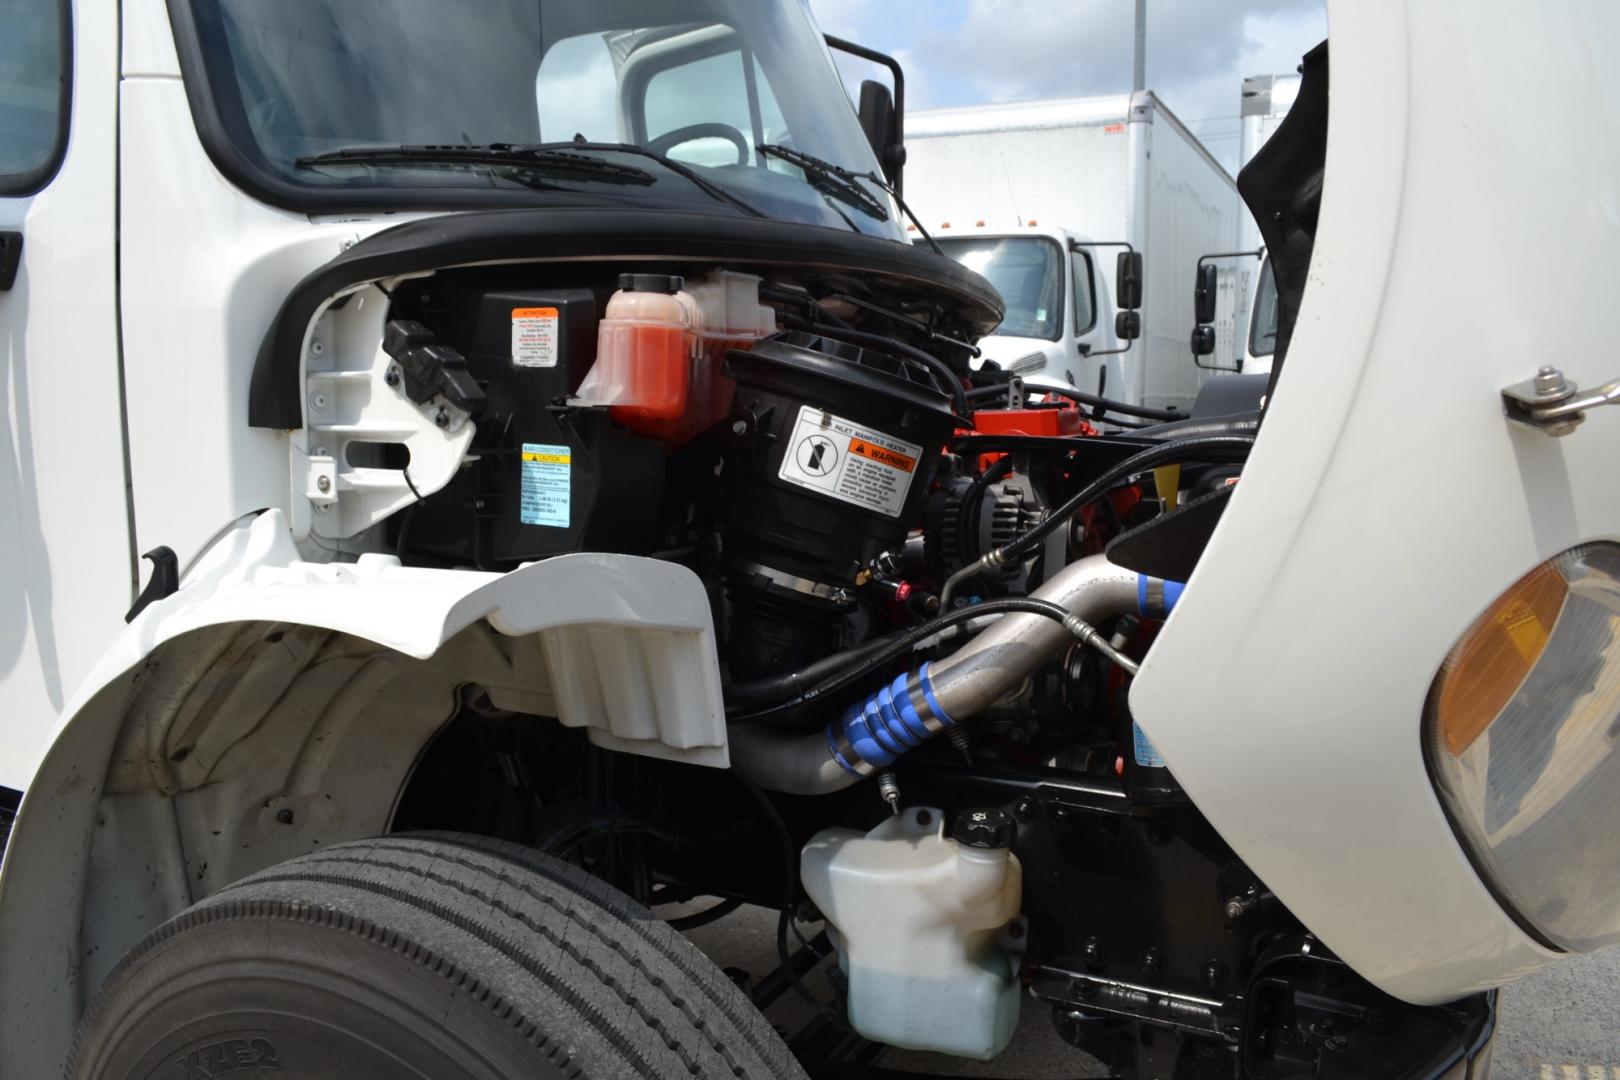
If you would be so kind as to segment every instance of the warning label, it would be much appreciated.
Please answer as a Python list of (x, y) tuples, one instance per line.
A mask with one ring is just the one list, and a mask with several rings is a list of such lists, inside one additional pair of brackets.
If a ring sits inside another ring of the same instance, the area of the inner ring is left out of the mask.
[(899, 518), (917, 467), (922, 448), (806, 405), (798, 413), (778, 475), (780, 479), (838, 500)]
[(556, 366), (558, 359), (558, 337), (559, 309), (552, 307), (520, 308), (512, 310), (511, 353), (513, 366), (550, 368)]
[(570, 523), (571, 489), (571, 451), (568, 446), (524, 443), (521, 450), (520, 521), (524, 524), (567, 528)]

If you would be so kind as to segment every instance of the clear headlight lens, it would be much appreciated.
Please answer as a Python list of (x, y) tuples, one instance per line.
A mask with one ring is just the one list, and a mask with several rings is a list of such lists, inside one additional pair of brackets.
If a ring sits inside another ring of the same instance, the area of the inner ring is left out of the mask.
[(1454, 825), (1487, 882), (1519, 919), (1554, 946), (1581, 952), (1620, 942), (1620, 728), (1620, 544), (1589, 543), (1561, 554), (1520, 579), (1471, 626), (1445, 660), (1430, 693), (1425, 723), (1428, 755), (1439, 791)]

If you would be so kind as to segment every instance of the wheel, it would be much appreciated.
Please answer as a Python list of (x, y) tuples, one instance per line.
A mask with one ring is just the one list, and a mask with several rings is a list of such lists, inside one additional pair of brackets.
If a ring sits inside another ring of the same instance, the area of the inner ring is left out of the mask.
[(737, 988), (686, 940), (629, 897), (560, 861), (502, 841), (421, 833), (343, 844), (269, 868), (200, 902), (154, 931), (122, 960), (100, 991), (80, 1027), (67, 1076), (87, 1080), (160, 1080), (237, 1074), (305, 1080), (668, 1077), (804, 1078), (785, 1045)]

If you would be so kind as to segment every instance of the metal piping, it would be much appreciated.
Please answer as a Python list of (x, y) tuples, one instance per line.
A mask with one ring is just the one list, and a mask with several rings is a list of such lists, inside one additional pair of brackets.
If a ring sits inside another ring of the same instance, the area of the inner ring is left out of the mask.
[(838, 791), (873, 773), (925, 739), (976, 714), (1019, 685), (1041, 665), (1083, 634), (1075, 628), (1130, 612), (1162, 617), (1179, 597), (1180, 585), (1124, 570), (1098, 554), (1068, 565), (1030, 595), (1060, 605), (1073, 613), (1075, 626), (1064, 626), (1042, 615), (1019, 613), (1003, 615), (958, 652), (945, 659), (909, 672), (848, 710), (821, 732), (795, 736), (761, 727), (734, 727), (729, 734), (732, 765), (767, 789), (793, 794), (812, 795)]

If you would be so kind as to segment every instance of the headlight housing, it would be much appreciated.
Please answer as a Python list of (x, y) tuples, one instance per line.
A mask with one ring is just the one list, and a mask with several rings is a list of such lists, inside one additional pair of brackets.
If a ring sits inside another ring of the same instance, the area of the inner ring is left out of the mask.
[(1451, 821), (1485, 880), (1524, 927), (1554, 947), (1583, 952), (1620, 942), (1620, 665), (1620, 545), (1597, 541), (1563, 552), (1520, 579), (1474, 622), (1448, 655), (1430, 691), (1425, 719), (1425, 743), (1431, 770)]

